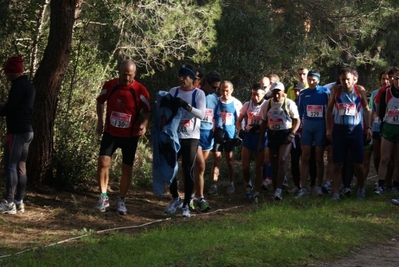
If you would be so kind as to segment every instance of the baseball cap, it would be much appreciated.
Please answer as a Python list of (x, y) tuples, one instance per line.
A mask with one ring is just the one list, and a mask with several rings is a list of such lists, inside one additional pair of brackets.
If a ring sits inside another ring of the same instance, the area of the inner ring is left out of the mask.
[(279, 90), (284, 91), (285, 89), (284, 85), (282, 84), (284, 83), (278, 82), (274, 82), (273, 84), (272, 82), (271, 88), (272, 92), (274, 90)]
[(305, 89), (305, 84), (301, 82), (298, 82), (294, 87), (293, 89), (296, 90), (301, 90)]

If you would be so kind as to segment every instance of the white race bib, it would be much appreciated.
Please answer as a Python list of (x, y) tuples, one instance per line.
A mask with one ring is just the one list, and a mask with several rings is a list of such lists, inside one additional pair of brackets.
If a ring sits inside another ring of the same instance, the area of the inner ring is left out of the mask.
[(113, 127), (120, 128), (129, 128), (132, 115), (131, 117), (131, 115), (119, 112), (112, 111), (110, 117), (110, 123)]
[(342, 116), (346, 115), (347, 116), (355, 116), (356, 114), (356, 105), (352, 103), (339, 103), (338, 105), (339, 115)]
[(306, 108), (307, 113), (307, 117), (314, 118), (319, 118), (323, 117), (323, 106), (321, 105), (307, 105)]

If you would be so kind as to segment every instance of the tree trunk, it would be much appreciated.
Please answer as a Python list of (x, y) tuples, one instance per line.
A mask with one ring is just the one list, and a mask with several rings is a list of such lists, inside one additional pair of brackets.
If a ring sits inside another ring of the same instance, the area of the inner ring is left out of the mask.
[(42, 60), (34, 78), (33, 82), (37, 91), (32, 121), (35, 136), (31, 145), (27, 167), (28, 167), (28, 173), (29, 183), (42, 184), (50, 184), (53, 179), (52, 161), (53, 153), (53, 145), (54, 123), (57, 105), (57, 99), (64, 76), (68, 65), (71, 49), (72, 35), (75, 18), (75, 14), (80, 4), (81, 0), (51, 0), (50, 31), (46, 48)]

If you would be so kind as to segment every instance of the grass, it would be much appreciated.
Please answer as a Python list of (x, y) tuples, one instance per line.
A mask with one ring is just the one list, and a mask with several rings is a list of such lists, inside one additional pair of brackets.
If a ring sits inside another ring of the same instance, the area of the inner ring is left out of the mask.
[(237, 213), (217, 214), (186, 219), (179, 217), (173, 218), (171, 222), (166, 222), (137, 232), (121, 231), (106, 235), (100, 235), (88, 230), (88, 236), (73, 242), (45, 248), (41, 248), (0, 260), (0, 266), (242, 266), (305, 266), (323, 261), (330, 261), (343, 257), (347, 254), (389, 239), (398, 234), (397, 223), (399, 216), (397, 208), (389, 204), (387, 196), (373, 196), (369, 192), (367, 200), (360, 202), (353, 198), (333, 203), (330, 197), (320, 198), (313, 197), (298, 200), (287, 196), (283, 202), (266, 202), (257, 206), (252, 210), (247, 209)]

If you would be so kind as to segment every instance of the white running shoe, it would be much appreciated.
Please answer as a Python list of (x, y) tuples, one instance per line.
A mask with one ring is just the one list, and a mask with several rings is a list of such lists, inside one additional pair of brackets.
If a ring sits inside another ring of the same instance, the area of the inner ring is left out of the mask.
[(179, 197), (172, 199), (172, 200), (169, 205), (165, 210), (165, 213), (172, 214), (173, 214), (178, 210), (176, 209), (181, 209), (183, 207), (183, 203), (180, 197)]
[(104, 212), (107, 210), (105, 209), (109, 207), (109, 199), (108, 197), (100, 196), (100, 197), (95, 207), (95, 209), (99, 210), (100, 212)]
[(187, 205), (185, 205), (182, 209), (182, 216), (185, 217), (189, 217), (187, 218), (191, 217), (190, 210), (189, 206)]
[(119, 213), (121, 215), (125, 215), (127, 214), (127, 210), (125, 204), (125, 200), (119, 198), (116, 205), (116, 209), (117, 213)]

